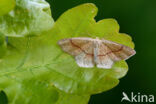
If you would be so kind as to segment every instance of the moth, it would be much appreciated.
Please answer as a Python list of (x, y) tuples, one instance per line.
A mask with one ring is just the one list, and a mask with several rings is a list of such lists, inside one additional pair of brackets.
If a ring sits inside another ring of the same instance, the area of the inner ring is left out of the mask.
[(112, 67), (113, 63), (121, 60), (125, 60), (132, 56), (136, 53), (134, 49), (131, 48), (121, 44), (107, 40), (103, 39), (101, 40), (97, 38), (95, 39), (84, 37), (78, 37), (74, 38), (71, 38), (59, 40), (58, 43), (64, 51), (75, 57), (76, 63), (79, 65), (77, 66), (89, 68), (96, 66), (95, 65), (99, 68), (109, 69)]

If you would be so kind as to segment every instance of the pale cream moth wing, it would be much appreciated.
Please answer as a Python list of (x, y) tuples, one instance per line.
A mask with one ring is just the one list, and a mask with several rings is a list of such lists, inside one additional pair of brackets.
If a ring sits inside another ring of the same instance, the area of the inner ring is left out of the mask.
[(79, 66), (82, 67), (92, 67), (94, 66), (93, 57), (93, 39), (89, 38), (82, 38), (78, 37), (80, 38), (73, 38), (60, 40), (58, 43), (62, 48), (64, 51), (74, 56), (75, 56), (76, 61)]
[(99, 41), (96, 41), (95, 46), (96, 44), (95, 49), (97, 51), (93, 52), (95, 53), (95, 62), (97, 67), (99, 68), (110, 69), (112, 66), (114, 62), (113, 61), (107, 54), (109, 51), (110, 53), (110, 49), (105, 45), (101, 43), (103, 42)]
[(89, 55), (86, 54), (82, 52), (82, 53), (76, 56), (75, 57), (77, 64), (81, 67), (91, 68), (94, 67), (94, 63), (93, 60), (94, 62), (93, 56)]
[(111, 58), (111, 60), (116, 61), (125, 60), (129, 58), (135, 54), (136, 53), (135, 50), (129, 47), (125, 46), (121, 44), (106, 40), (102, 40), (102, 44), (106, 46), (110, 51), (109, 51), (105, 54)]

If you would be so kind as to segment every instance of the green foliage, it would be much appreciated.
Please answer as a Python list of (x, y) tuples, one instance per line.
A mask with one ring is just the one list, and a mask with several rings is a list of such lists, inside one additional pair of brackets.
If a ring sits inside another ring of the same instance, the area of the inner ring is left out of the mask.
[[(114, 19), (105, 19), (98, 22), (95, 21), (94, 18), (97, 12), (96, 6), (92, 4), (83, 4), (67, 11), (57, 20), (53, 28), (45, 32), (40, 33), (38, 36), (28, 37), (9, 37), (8, 40), (7, 52), (5, 56), (1, 59), (0, 66), (0, 89), (6, 93), (8, 100), (10, 104), (87, 104), (90, 97), (90, 95), (106, 91), (114, 87), (119, 83), (118, 79), (124, 76), (128, 72), (128, 67), (125, 61), (116, 62), (113, 67), (109, 70), (96, 68), (82, 68), (78, 67), (73, 57), (69, 55), (62, 51), (60, 47), (58, 46), (57, 41), (61, 39), (75, 37), (91, 37), (93, 38), (98, 37), (103, 38), (117, 42), (128, 46), (134, 48), (134, 44), (132, 43), (131, 38), (127, 35), (119, 33), (119, 26)], [(21, 32), (24, 29), (18, 28)], [(10, 36), (17, 36), (17, 34), (15, 35), (10, 34)], [(6, 34), (9, 30), (6, 29)]]
[(0, 0), (0, 16), (7, 14), (8, 12), (12, 10), (15, 6), (15, 0)]
[(0, 33), (0, 60), (6, 53), (6, 51), (7, 49), (6, 50), (7, 46), (6, 45), (5, 38), (4, 34)]
[(7, 96), (6, 95), (4, 91), (0, 91), (0, 104), (8, 104)]
[[(16, 5), (14, 9), (12, 11), (5, 15), (0, 17), (0, 31), (7, 36), (18, 36), (18, 37), (26, 35), (36, 35), (43, 31), (50, 29), (53, 25), (53, 19), (51, 17), (50, 7), (48, 3), (42, 0), (16, 0)], [(11, 0), (6, 0), (9, 1)], [(8, 5), (7, 7), (9, 7)]]

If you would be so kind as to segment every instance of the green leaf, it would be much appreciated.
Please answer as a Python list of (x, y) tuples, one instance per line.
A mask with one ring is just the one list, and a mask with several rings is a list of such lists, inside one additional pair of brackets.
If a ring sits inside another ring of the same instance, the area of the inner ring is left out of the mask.
[(46, 1), (42, 0), (16, 0), (16, 5), (14, 9), (6, 15), (0, 17), (0, 31), (7, 36), (15, 36), (20, 37), (26, 35), (36, 35), (43, 31), (49, 30), (53, 25), (53, 20), (51, 16), (50, 6), (49, 5)]
[(3, 35), (0, 31), (0, 60), (6, 53), (6, 52), (7, 48), (6, 50), (7, 47), (4, 34)]
[[(114, 19), (105, 19), (98, 22), (95, 21), (94, 18), (97, 12), (97, 7), (93, 4), (88, 3), (76, 7), (69, 10), (64, 13), (56, 22), (53, 28), (50, 30), (41, 34), (42, 35), (31, 37), (9, 37), (8, 39), (7, 56), (6, 54), (0, 63), (0, 88), (6, 93), (11, 104), (21, 104), (21, 102), (24, 104), (36, 104), (49, 104), (48, 101), (54, 104), (87, 104), (90, 95), (98, 93), (109, 90), (117, 85), (119, 81), (118, 79), (124, 76), (128, 72), (128, 67), (125, 61), (116, 62), (113, 67), (109, 70), (96, 68), (80, 68), (76, 63), (74, 58), (70, 55), (62, 51), (62, 50), (57, 43), (60, 39), (75, 37), (91, 37), (93, 38), (98, 37), (103, 38), (117, 42), (128, 46), (134, 48), (134, 45), (129, 36), (124, 34), (119, 33), (119, 26)], [(44, 96), (45, 100), (42, 100)]]
[(6, 95), (4, 91), (0, 91), (0, 104), (8, 104), (8, 100)]
[[(9, 103), (12, 104), (50, 104), (72, 104), (74, 101), (74, 104), (86, 104), (88, 102), (89, 98), (89, 96), (87, 95), (81, 95), (83, 96), (72, 94), (68, 94), (63, 92), (59, 90), (51, 84), (46, 83), (46, 81), (44, 80), (38, 80), (38, 78), (32, 78), (24, 80), (17, 80), (9, 77), (5, 77), (4, 76), (3, 81), (5, 81), (0, 83), (5, 83), (6, 85), (4, 91), (5, 89), (5, 93), (3, 91), (2, 95), (0, 92), (0, 97), (2, 96), (4, 101), (6, 102), (7, 100), (6, 95), (4, 96), (6, 92), (9, 99)], [(9, 81), (11, 82), (6, 84), (5, 80), (11, 80)], [(78, 102), (81, 101), (81, 103)], [(3, 86), (4, 84), (1, 86)]]
[(0, 16), (4, 15), (11, 11), (15, 6), (15, 0), (0, 0)]

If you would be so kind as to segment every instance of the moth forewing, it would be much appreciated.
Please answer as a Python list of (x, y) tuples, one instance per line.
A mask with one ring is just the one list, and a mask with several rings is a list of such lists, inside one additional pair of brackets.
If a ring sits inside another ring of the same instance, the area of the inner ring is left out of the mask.
[(98, 50), (97, 54), (98, 52), (97, 56), (97, 60), (96, 64), (98, 68), (102, 68), (109, 69), (112, 67), (113, 63), (113, 60), (106, 54), (110, 52), (110, 49), (104, 44), (103, 44), (101, 40), (98, 40), (97, 45), (98, 43), (97, 47), (98, 46), (97, 50)]
[(134, 55), (136, 53), (134, 49), (131, 48), (121, 44), (114, 42), (106, 40), (102, 40), (102, 43), (106, 45), (110, 50), (111, 51), (106, 54), (114, 61), (126, 60), (127, 59)]

